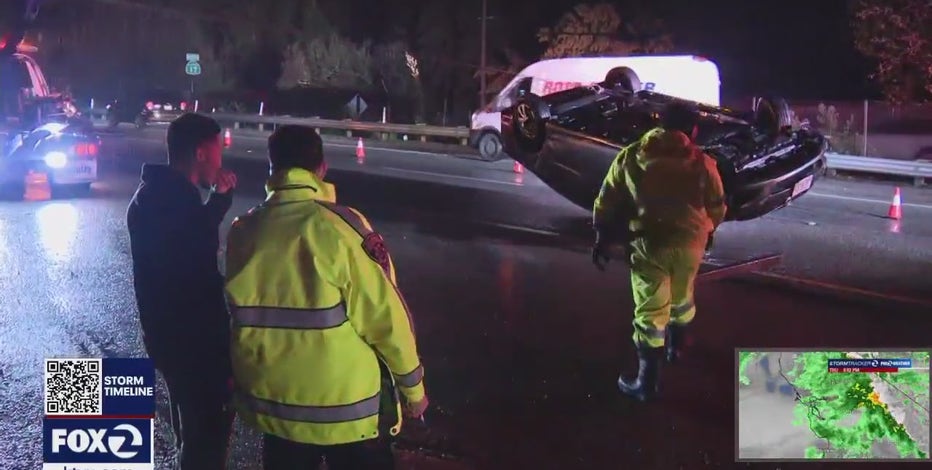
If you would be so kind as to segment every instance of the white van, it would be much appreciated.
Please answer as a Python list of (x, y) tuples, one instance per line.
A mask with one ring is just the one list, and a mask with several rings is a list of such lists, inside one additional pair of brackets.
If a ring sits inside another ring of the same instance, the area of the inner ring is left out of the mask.
[(513, 105), (520, 91), (527, 91), (542, 96), (572, 88), (605, 81), (609, 73), (623, 75), (634, 90), (649, 89), (659, 93), (715, 106), (720, 106), (720, 79), (718, 66), (713, 62), (701, 56), (686, 55), (682, 56), (645, 56), (565, 58), (540, 61), (530, 65), (517, 74), (507, 86), (486, 106), (472, 115), (469, 141), (470, 145), (478, 149), (483, 159), (491, 161), (503, 158), (501, 136), (501, 111)]

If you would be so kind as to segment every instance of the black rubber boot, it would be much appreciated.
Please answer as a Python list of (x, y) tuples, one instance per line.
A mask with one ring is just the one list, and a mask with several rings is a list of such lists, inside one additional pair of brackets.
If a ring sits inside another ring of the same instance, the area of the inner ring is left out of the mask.
[(659, 372), (664, 352), (664, 348), (639, 348), (637, 352), (639, 361), (639, 368), (638, 375), (632, 380), (627, 380), (621, 375), (618, 380), (618, 386), (621, 392), (625, 394), (633, 397), (643, 402), (653, 398), (659, 391)]
[(682, 357), (683, 349), (686, 344), (687, 326), (685, 325), (679, 325), (669, 324), (666, 329), (665, 342), (665, 353), (667, 362), (673, 364)]

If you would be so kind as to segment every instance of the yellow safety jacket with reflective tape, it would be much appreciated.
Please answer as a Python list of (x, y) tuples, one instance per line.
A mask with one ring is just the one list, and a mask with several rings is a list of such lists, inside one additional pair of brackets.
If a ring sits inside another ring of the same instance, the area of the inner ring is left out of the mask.
[[(266, 201), (235, 220), (228, 235), (226, 263), (226, 290), (232, 318), (232, 356), (235, 386), (235, 403), (241, 417), (259, 431), (297, 442), (332, 446), (378, 437), (382, 379), (379, 360), (390, 370), (395, 387), (411, 402), (424, 399), (423, 368), (418, 357), (412, 319), (396, 283), (393, 263), (379, 235), (357, 210), (335, 204), (335, 189), (307, 170), (291, 169), (273, 174), (266, 186), (268, 194)], [(398, 417), (390, 433), (397, 434), (401, 424), (400, 404), (394, 399), (394, 415)]]
[(627, 222), (630, 233), (647, 237), (657, 242), (677, 246), (704, 245), (707, 236), (723, 222), (726, 211), (723, 184), (714, 159), (699, 148), (683, 132), (658, 129), (647, 132), (638, 142), (623, 148), (609, 169), (593, 208), (593, 225), (598, 229), (611, 229), (614, 224)]

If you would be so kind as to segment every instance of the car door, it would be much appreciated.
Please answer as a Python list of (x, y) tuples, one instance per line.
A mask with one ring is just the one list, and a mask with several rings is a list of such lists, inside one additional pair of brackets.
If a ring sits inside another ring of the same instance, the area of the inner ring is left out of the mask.
[[(567, 130), (551, 122), (547, 124), (544, 130), (545, 139), (540, 151), (523, 157), (526, 166), (553, 189), (566, 198), (583, 207), (590, 207), (598, 193), (602, 182), (612, 162), (619, 151), (620, 146), (606, 140), (599, 139), (577, 132)], [(605, 122), (599, 114), (599, 108), (589, 107), (579, 110), (586, 115), (580, 117), (593, 125), (601, 125)], [(521, 113), (521, 109), (516, 109), (515, 113)]]

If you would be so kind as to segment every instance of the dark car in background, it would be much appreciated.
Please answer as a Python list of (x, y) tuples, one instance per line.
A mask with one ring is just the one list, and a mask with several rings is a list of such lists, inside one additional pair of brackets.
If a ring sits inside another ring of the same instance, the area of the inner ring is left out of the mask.
[(188, 106), (183, 93), (161, 89), (150, 89), (145, 91), (124, 93), (121, 97), (109, 103), (106, 107), (107, 111), (106, 116), (107, 122), (110, 127), (115, 127), (121, 123), (133, 123), (138, 129), (154, 123), (169, 123), (186, 111)]
[(66, 190), (89, 191), (92, 183), (97, 181), (100, 140), (93, 130), (93, 125), (87, 120), (62, 118), (62, 122), (51, 121), (29, 131), (1, 133), (3, 137), (0, 147), (0, 196), (7, 198), (21, 198), (25, 192), (27, 174), (34, 173), (44, 174), (54, 194)]

